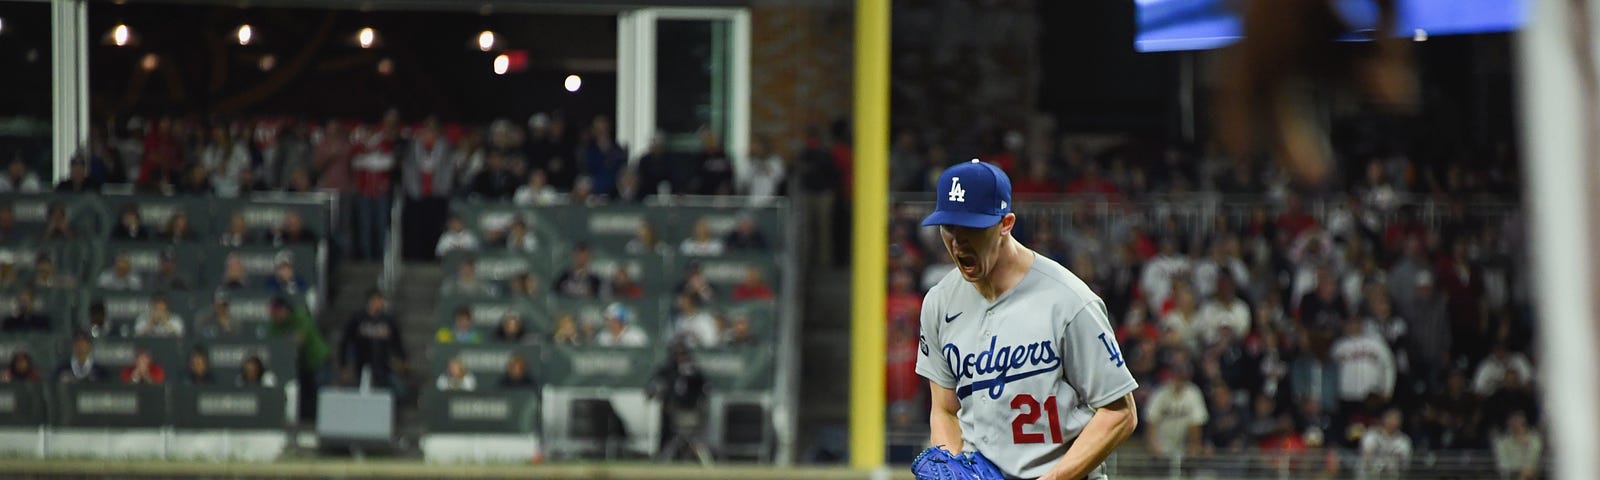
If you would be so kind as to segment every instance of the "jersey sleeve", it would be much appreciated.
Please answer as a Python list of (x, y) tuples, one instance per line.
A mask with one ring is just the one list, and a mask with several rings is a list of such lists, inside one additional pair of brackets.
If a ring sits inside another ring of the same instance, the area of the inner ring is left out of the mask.
[(944, 358), (939, 332), (941, 303), (933, 301), (936, 291), (930, 291), (920, 313), (919, 349), (916, 365), (916, 372), (923, 377), (943, 387), (953, 389), (957, 387), (954, 373)]
[(1082, 402), (1094, 408), (1100, 408), (1126, 395), (1136, 389), (1138, 385), (1126, 366), (1103, 303), (1095, 300), (1065, 319), (1066, 325), (1059, 340), (1063, 354), (1063, 378), (1077, 393)]

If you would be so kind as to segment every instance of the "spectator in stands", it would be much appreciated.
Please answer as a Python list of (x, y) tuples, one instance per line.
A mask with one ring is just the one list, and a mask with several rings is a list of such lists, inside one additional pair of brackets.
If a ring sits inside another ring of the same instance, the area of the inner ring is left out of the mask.
[(56, 202), (49, 205), (47, 215), (46, 224), (41, 235), (41, 239), (47, 241), (73, 241), (76, 237), (76, 229), (71, 225), (67, 209), (64, 204)]
[(294, 308), (287, 298), (279, 296), (272, 299), (269, 305), (269, 319), (268, 334), (274, 338), (288, 338), (295, 345), (297, 356), (296, 360), (300, 414), (301, 419), (308, 420), (316, 418), (318, 379), (326, 375), (327, 362), (330, 354), (329, 346), (316, 323), (304, 309)]
[(765, 137), (757, 136), (751, 142), (747, 164), (747, 173), (738, 182), (738, 194), (749, 196), (752, 205), (759, 206), (770, 204), (771, 199), (782, 194), (784, 190), (786, 177), (786, 162), (770, 145), (770, 143)]
[(132, 270), (131, 258), (127, 252), (119, 252), (114, 259), (113, 266), (100, 274), (97, 283), (99, 288), (110, 290), (139, 290), (143, 288), (143, 282), (139, 275)]
[(388, 310), (385, 296), (374, 288), (367, 295), (367, 304), (365, 308), (355, 313), (344, 326), (339, 349), (339, 354), (347, 381), (352, 381), (357, 378), (363, 368), (370, 368), (372, 381), (375, 386), (388, 387), (393, 383), (390, 375), (391, 371), (403, 370), (407, 356), (398, 322)]
[(243, 132), (230, 132), (224, 126), (218, 125), (211, 128), (209, 141), (199, 148), (198, 165), (203, 167), (208, 174), (206, 180), (219, 196), (227, 198), (237, 197), (239, 191), (238, 179), (240, 172), (250, 166), (251, 160), (248, 135)]
[(1330, 350), (1330, 357), (1338, 369), (1339, 387), (1339, 398), (1342, 412), (1352, 413), (1361, 411), (1363, 402), (1373, 395), (1384, 400), (1392, 397), (1397, 373), (1393, 354), (1383, 338), (1367, 330), (1362, 321), (1353, 318), (1345, 322), (1344, 335), (1334, 342)]
[(139, 316), (135, 324), (134, 335), (142, 337), (182, 337), (184, 333), (184, 322), (180, 316), (171, 312), (169, 306), (167, 297), (163, 294), (158, 293), (151, 296), (148, 310)]
[(1253, 445), (1249, 438), (1248, 430), (1250, 421), (1250, 414), (1244, 404), (1234, 400), (1234, 392), (1228, 386), (1212, 386), (1209, 410), (1209, 420), (1203, 428), (1205, 448), (1208, 455), (1220, 452), (1230, 454), (1242, 454), (1249, 445)]
[(628, 155), (625, 149), (618, 145), (611, 131), (609, 119), (601, 114), (592, 119), (590, 129), (586, 133), (578, 153), (581, 169), (594, 181), (594, 190), (597, 194), (609, 196), (615, 194), (618, 175), (628, 162)]
[[(212, 181), (212, 173), (204, 164), (194, 163), (187, 166), (181, 179), (171, 190), (176, 193), (200, 197), (211, 196), (222, 196), (215, 191)], [(166, 186), (161, 191), (166, 192)]]
[(1542, 463), (1543, 444), (1539, 432), (1529, 428), (1527, 418), (1520, 412), (1512, 412), (1505, 423), (1505, 430), (1494, 438), (1493, 447), (1496, 466), (1502, 479), (1511, 480), (1534, 480), (1539, 478)]
[(177, 252), (170, 250), (165, 250), (159, 254), (158, 269), (150, 284), (156, 289), (166, 291), (187, 291), (191, 289), (193, 283), (183, 274), (178, 271)]
[(1172, 291), (1174, 280), (1186, 275), (1190, 269), (1188, 259), (1178, 252), (1176, 239), (1169, 237), (1162, 237), (1159, 253), (1145, 262), (1143, 271), (1140, 276), (1140, 287), (1149, 307), (1153, 311), (1163, 311), (1163, 305)]
[(1531, 386), (1514, 368), (1505, 371), (1501, 384), (1490, 394), (1483, 398), (1482, 404), (1482, 419), (1485, 425), (1504, 425), (1510, 412), (1522, 412), (1527, 416), (1529, 421), (1537, 423), (1541, 418), (1539, 400), (1531, 390)]
[(301, 276), (296, 271), (292, 256), (288, 251), (280, 252), (277, 256), (273, 274), (264, 283), (265, 288), (277, 295), (294, 296), (302, 295), (310, 292), (310, 284)]
[(694, 224), (691, 237), (684, 239), (680, 246), (680, 253), (686, 256), (695, 257), (720, 256), (726, 251), (723, 241), (712, 236), (711, 230), (708, 222), (702, 218)]
[(588, 175), (580, 175), (575, 180), (572, 188), (567, 197), (567, 204), (578, 206), (595, 206), (605, 204), (605, 197), (595, 194), (593, 181)]
[(510, 225), (504, 239), (504, 246), (513, 252), (524, 253), (533, 253), (539, 250), (539, 243), (536, 237), (528, 231), (526, 222), (519, 218), (514, 220)]
[(435, 250), (435, 255), (442, 258), (455, 253), (471, 253), (479, 251), (479, 239), (475, 233), (467, 229), (465, 224), (459, 215), (452, 214), (447, 222), (447, 230), (439, 236)]
[(461, 358), (457, 356), (452, 358), (448, 361), (445, 371), (440, 374), (435, 383), (437, 389), (441, 391), (463, 391), (468, 392), (475, 391), (477, 384), (475, 376), (466, 369)]
[(1200, 350), (1203, 325), (1200, 322), (1200, 314), (1192, 291), (1185, 282), (1179, 281), (1172, 290), (1173, 306), (1163, 317), (1161, 324), (1164, 339), (1173, 347), (1185, 349), (1192, 353), (1198, 353)]
[(574, 246), (572, 253), (573, 262), (571, 267), (561, 273), (554, 284), (554, 292), (558, 295), (566, 297), (583, 298), (595, 298), (600, 292), (600, 279), (589, 271), (590, 252), (587, 244), (580, 242)]
[(719, 328), (716, 318), (701, 308), (701, 301), (691, 294), (679, 294), (676, 300), (676, 314), (674, 324), (676, 341), (692, 347), (705, 348), (717, 346), (720, 340)]
[(1368, 430), (1362, 435), (1361, 448), (1361, 472), (1367, 475), (1397, 478), (1405, 473), (1412, 455), (1412, 442), (1400, 429), (1402, 422), (1402, 413), (1397, 409), (1390, 409), (1384, 414), (1381, 428)]
[(503, 316), (494, 333), (495, 340), (504, 343), (522, 343), (526, 335), (526, 331), (523, 326), (520, 314), (513, 310), (507, 310)]
[(288, 175), (284, 187), (284, 191), (292, 193), (311, 193), (315, 187), (311, 179), (310, 175), (306, 169), (297, 168), (288, 171)]
[(23, 283), (19, 277), (20, 272), (16, 265), (15, 256), (10, 252), (0, 252), (0, 291), (14, 290)]
[(20, 154), (14, 156), (8, 165), (5, 174), (0, 176), (0, 193), (17, 193), (30, 194), (44, 191), (43, 183), (39, 179), (37, 175), (28, 170), (27, 166)]
[(733, 347), (744, 347), (755, 346), (758, 344), (758, 340), (753, 334), (751, 330), (751, 322), (747, 314), (735, 314), (729, 322), (727, 328), (721, 332), (721, 339), (720, 343), (724, 346)]
[(671, 251), (670, 247), (658, 239), (652, 225), (648, 222), (641, 222), (636, 230), (635, 236), (627, 242), (624, 248), (625, 252), (630, 255), (644, 255), (648, 254), (665, 255)]
[(706, 278), (701, 264), (697, 262), (692, 262), (686, 267), (685, 278), (675, 288), (674, 293), (679, 295), (686, 294), (691, 295), (702, 304), (714, 301), (717, 293), (715, 289)]
[(252, 236), (249, 232), (245, 217), (242, 213), (236, 213), (230, 217), (228, 228), (220, 235), (220, 245), (228, 247), (240, 247), (255, 242)]
[(640, 184), (640, 178), (635, 168), (624, 168), (619, 175), (618, 179), (616, 192), (612, 199), (619, 204), (632, 205), (636, 205), (642, 203), (645, 196), (649, 193), (644, 190)]
[(512, 197), (521, 181), (512, 170), (511, 160), (502, 154), (491, 152), (486, 159), (486, 168), (475, 177), (472, 184), (471, 194), (479, 198), (492, 201), (501, 200)]
[(302, 216), (294, 210), (289, 210), (284, 213), (281, 225), (270, 232), (271, 245), (279, 247), (289, 245), (312, 245), (319, 241), (318, 235), (306, 228)]
[[(1453, 361), (1450, 357), (1452, 350), (1452, 326), (1448, 317), (1444, 299), (1437, 295), (1433, 287), (1433, 278), (1431, 273), (1424, 271), (1414, 276), (1414, 293), (1407, 295), (1411, 300), (1409, 309), (1404, 309), (1400, 312), (1409, 322), (1409, 330), (1411, 341), (1410, 351), (1416, 353), (1410, 359), (1414, 369), (1420, 372), (1435, 372), (1444, 368)], [(1391, 277), (1398, 281), (1400, 277)]]
[(194, 240), (196, 236), (189, 221), (187, 214), (181, 211), (175, 211), (168, 219), (162, 231), (157, 234), (157, 238), (163, 242), (176, 244), (188, 242)]
[(238, 290), (247, 288), (249, 281), (240, 254), (236, 252), (230, 252), (224, 259), (224, 269), (219, 284), (219, 288), (223, 290)]
[(1203, 344), (1210, 345), (1217, 342), (1222, 328), (1227, 327), (1238, 337), (1247, 337), (1250, 332), (1252, 318), (1250, 307), (1237, 297), (1233, 275), (1220, 275), (1215, 277), (1215, 295), (1200, 308), (1197, 327)]
[(34, 260), (34, 287), (38, 290), (78, 290), (78, 279), (69, 274), (62, 274), (56, 271), (56, 264), (48, 253), (40, 253)]
[[(374, 260), (381, 258), (386, 247), (391, 198), (391, 175), (396, 163), (394, 152), (397, 132), (385, 131), (358, 133), (354, 154), (350, 163), (357, 193), (355, 197), (357, 229), (355, 254), (359, 258)], [(386, 123), (398, 122), (397, 115), (386, 114)]]
[(704, 443), (702, 431), (705, 402), (708, 396), (708, 382), (702, 370), (695, 363), (687, 347), (683, 345), (674, 345), (671, 349), (667, 360), (652, 376), (646, 390), (649, 399), (660, 399), (665, 406), (671, 437), (657, 457), (670, 460), (677, 456), (678, 449), (687, 446), (705, 466), (711, 464), (710, 448)]
[(229, 297), (225, 291), (218, 291), (213, 296), (213, 300), (210, 311), (200, 316), (195, 323), (196, 328), (201, 338), (221, 338), (232, 337), (243, 333), (233, 320)]
[(643, 330), (633, 327), (634, 315), (631, 309), (619, 303), (613, 303), (604, 308), (605, 329), (598, 333), (594, 341), (598, 346), (609, 347), (643, 347), (648, 341), (647, 335)]
[(186, 373), (184, 379), (188, 384), (195, 385), (210, 385), (215, 383), (213, 373), (209, 366), (209, 354), (205, 347), (197, 345), (191, 350), (188, 360)]
[(1505, 341), (1496, 343), (1489, 355), (1480, 362), (1473, 377), (1472, 387), (1474, 392), (1481, 396), (1489, 395), (1501, 387), (1505, 379), (1514, 373), (1520, 380), (1533, 380), (1534, 372), (1531, 364), (1523, 354), (1511, 351)]
[(119, 216), (119, 223), (112, 229), (111, 240), (143, 240), (148, 238), (152, 235), (143, 224), (137, 206), (133, 204), (128, 204), (123, 207)]
[(99, 301), (96, 301), (90, 304), (88, 311), (87, 320), (83, 327), (86, 333), (93, 338), (100, 338), (106, 336), (110, 333), (110, 327), (107, 322), (107, 314), (105, 304)]
[(732, 293), (733, 299), (737, 301), (772, 299), (775, 295), (773, 291), (765, 280), (759, 267), (752, 265), (746, 267), (744, 277), (740, 284), (736, 285)]
[(1190, 373), (1188, 365), (1176, 365), (1171, 370), (1171, 378), (1150, 396), (1146, 409), (1149, 428), (1145, 433), (1147, 444), (1152, 454), (1161, 458), (1172, 458), (1178, 456), (1194, 456), (1200, 453), (1202, 427), (1209, 420), (1209, 413), (1199, 388), (1190, 382)]
[(451, 192), (455, 163), (449, 142), (443, 137), (438, 119), (434, 117), (425, 118), (423, 127), (416, 132), (405, 157), (405, 168), (401, 174), (407, 196), (410, 200), (417, 200), (449, 197)]
[(22, 238), (22, 233), (17, 224), (14, 206), (6, 201), (0, 204), (0, 241), (10, 242)]
[(105, 369), (95, 364), (92, 353), (92, 340), (87, 332), (80, 331), (74, 333), (71, 346), (71, 355), (56, 369), (55, 376), (62, 383), (78, 382), (101, 382), (109, 378), (108, 374)]
[(769, 248), (767, 240), (758, 228), (753, 218), (748, 215), (741, 215), (734, 229), (726, 234), (723, 242), (729, 250), (736, 251), (764, 252)]
[(520, 272), (512, 276), (509, 282), (509, 297), (516, 299), (529, 299), (543, 296), (545, 292), (541, 289), (539, 280), (532, 273), (526, 272)]
[(640, 179), (641, 188), (645, 196), (657, 195), (664, 193), (687, 193), (686, 189), (676, 183), (679, 177), (674, 156), (667, 151), (664, 133), (658, 131), (652, 135), (646, 152), (635, 163)]
[(463, 306), (454, 311), (452, 325), (438, 329), (435, 336), (438, 343), (457, 343), (468, 344), (479, 343), (483, 341), (481, 333), (474, 328), (471, 307)]
[(31, 354), (22, 350), (17, 350), (12, 353), (7, 369), (0, 371), (0, 383), (35, 383), (41, 381), (41, 376), (34, 364)]
[(555, 327), (551, 335), (551, 343), (556, 345), (575, 346), (580, 346), (588, 343), (587, 337), (581, 333), (575, 316), (569, 313), (558, 316)]
[(1316, 269), (1316, 284), (1313, 291), (1306, 294), (1299, 302), (1299, 322), (1307, 331), (1314, 352), (1329, 344), (1346, 320), (1350, 318), (1349, 303), (1342, 298), (1331, 266), (1323, 265)]
[(1206, 299), (1211, 297), (1219, 286), (1219, 279), (1224, 276), (1231, 277), (1234, 286), (1250, 284), (1249, 269), (1239, 257), (1239, 241), (1230, 237), (1218, 239), (1212, 242), (1210, 256), (1195, 263), (1193, 271), (1193, 285), (1199, 298)]
[(503, 389), (525, 389), (537, 391), (540, 389), (540, 385), (533, 377), (529, 375), (526, 360), (520, 354), (512, 354), (508, 360), (505, 369), (504, 374), (499, 381), (499, 386)]
[(633, 300), (640, 299), (644, 296), (644, 290), (642, 286), (634, 280), (626, 264), (618, 264), (609, 282), (606, 287), (606, 298)]
[(250, 354), (242, 361), (239, 375), (236, 380), (236, 386), (245, 387), (249, 386), (266, 387), (276, 387), (276, 378), (275, 373), (267, 370), (263, 361), (258, 355)]
[(164, 369), (154, 361), (152, 354), (146, 348), (137, 348), (132, 364), (124, 368), (121, 374), (121, 382), (125, 384), (135, 384), (158, 385), (164, 383), (165, 377)]
[(446, 279), (441, 286), (440, 293), (442, 298), (461, 297), (468, 297), (491, 298), (500, 296), (499, 288), (489, 281), (481, 279), (476, 272), (477, 259), (469, 256), (461, 260), (456, 275)]
[(691, 188), (689, 193), (697, 195), (728, 195), (734, 193), (734, 178), (732, 161), (724, 151), (721, 141), (717, 134), (707, 129), (701, 131), (702, 150), (695, 155), (692, 165), (696, 166), (695, 175), (691, 182)]
[(98, 180), (90, 177), (88, 168), (85, 161), (80, 157), (75, 157), (70, 161), (68, 176), (55, 186), (55, 191), (59, 193), (96, 193), (100, 191), (101, 185)]
[(48, 314), (36, 311), (35, 301), (33, 291), (28, 288), (23, 288), (17, 293), (11, 313), (0, 322), (0, 332), (13, 333), (48, 332), (51, 328), (51, 319)]
[(513, 203), (520, 206), (546, 206), (558, 204), (562, 201), (560, 192), (555, 189), (548, 184), (548, 176), (544, 170), (533, 170), (528, 176), (525, 184), (518, 187), (512, 197)]

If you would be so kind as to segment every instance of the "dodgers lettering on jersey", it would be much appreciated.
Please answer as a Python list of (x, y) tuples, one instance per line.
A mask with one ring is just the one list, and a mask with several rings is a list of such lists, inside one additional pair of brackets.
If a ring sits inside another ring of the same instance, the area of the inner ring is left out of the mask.
[[(918, 373), (936, 384), (954, 391), (961, 404), (957, 415), (962, 433), (963, 450), (979, 450), (1010, 478), (1033, 478), (1045, 474), (1061, 457), (1098, 409), (1132, 392), (1138, 386), (1122, 361), (1103, 302), (1077, 277), (1052, 260), (1036, 255), (1031, 267), (1020, 283), (990, 303), (954, 270), (929, 292), (923, 303)], [(1097, 469), (1087, 478), (1104, 479), (1103, 469)]]

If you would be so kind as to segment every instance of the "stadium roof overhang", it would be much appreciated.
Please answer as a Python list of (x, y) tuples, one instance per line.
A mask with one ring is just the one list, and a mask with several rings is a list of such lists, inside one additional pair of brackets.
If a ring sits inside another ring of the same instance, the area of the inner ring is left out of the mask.
[[(748, 7), (752, 0), (124, 0), (118, 3), (145, 3), (190, 4), (248, 7), (309, 8), (363, 10), (414, 10), (437, 11), (445, 10), (511, 12), (590, 14), (611, 14), (648, 7)], [(98, 0), (98, 2), (111, 3), (116, 0)]]

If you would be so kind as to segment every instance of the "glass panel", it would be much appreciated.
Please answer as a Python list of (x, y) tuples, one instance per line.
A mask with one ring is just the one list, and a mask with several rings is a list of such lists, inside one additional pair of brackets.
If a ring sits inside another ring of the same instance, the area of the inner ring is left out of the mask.
[(714, 133), (726, 146), (729, 74), (728, 43), (732, 23), (725, 20), (660, 20), (657, 25), (657, 86), (656, 113), (657, 127), (666, 134), (669, 147), (681, 151), (699, 151), (703, 133)]
[(50, 172), (52, 152), (51, 139), (52, 104), (51, 23), (50, 4), (43, 2), (0, 1), (0, 163), (19, 158), (27, 162), (33, 172)]

